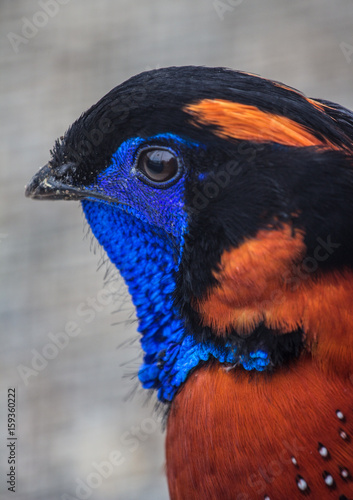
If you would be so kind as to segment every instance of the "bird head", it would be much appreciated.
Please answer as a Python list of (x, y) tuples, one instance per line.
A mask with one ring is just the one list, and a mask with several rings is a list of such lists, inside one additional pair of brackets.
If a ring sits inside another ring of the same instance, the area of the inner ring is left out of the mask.
[[(334, 370), (338, 362), (347, 372), (353, 361), (344, 350), (344, 334), (352, 304), (352, 281), (349, 274), (352, 266), (353, 238), (351, 227), (353, 212), (352, 138), (353, 134), (353, 114), (338, 105), (308, 98), (290, 87), (249, 74), (220, 68), (190, 67), (172, 67), (141, 73), (115, 88), (81, 116), (55, 144), (49, 163), (37, 173), (26, 188), (26, 195), (36, 199), (80, 200), (87, 220), (95, 236), (125, 279), (137, 311), (141, 341), (145, 354), (139, 377), (144, 387), (157, 389), (161, 401), (170, 401), (191, 371), (201, 364), (217, 360), (229, 367), (240, 366), (247, 370), (270, 371), (303, 355), (313, 356), (324, 369)], [(334, 335), (329, 314), (342, 319)]]

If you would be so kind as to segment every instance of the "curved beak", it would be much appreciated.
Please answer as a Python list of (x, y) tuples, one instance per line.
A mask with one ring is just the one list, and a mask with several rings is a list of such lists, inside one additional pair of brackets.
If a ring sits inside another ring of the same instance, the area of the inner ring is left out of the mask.
[(95, 188), (74, 185), (70, 173), (75, 170), (75, 164), (70, 164), (65, 164), (54, 170), (48, 164), (41, 168), (33, 177), (25, 189), (25, 196), (33, 199), (54, 200), (72, 200), (95, 199), (118, 203), (117, 200), (107, 195)]

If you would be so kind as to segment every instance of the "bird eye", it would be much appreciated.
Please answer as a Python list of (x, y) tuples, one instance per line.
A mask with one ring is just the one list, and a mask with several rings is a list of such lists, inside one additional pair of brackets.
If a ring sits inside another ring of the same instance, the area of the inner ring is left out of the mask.
[(175, 155), (170, 151), (166, 149), (153, 148), (142, 151), (138, 159), (137, 165), (137, 169), (146, 176), (149, 180), (162, 183), (172, 179), (178, 172), (178, 161)]

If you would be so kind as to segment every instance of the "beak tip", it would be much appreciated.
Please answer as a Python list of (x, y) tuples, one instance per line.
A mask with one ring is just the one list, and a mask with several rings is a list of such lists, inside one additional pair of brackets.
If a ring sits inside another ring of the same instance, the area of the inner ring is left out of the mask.
[(99, 200), (103, 200), (111, 202), (115, 202), (116, 200), (95, 189), (88, 189), (83, 185), (76, 185), (72, 182), (68, 182), (61, 177), (65, 166), (65, 173), (68, 169), (68, 167), (72, 168), (72, 164), (68, 165), (63, 165), (59, 171), (53, 171), (47, 164), (39, 170), (25, 187), (25, 197), (37, 200), (67, 200), (80, 201), (89, 197)]
[(38, 171), (25, 187), (25, 197), (38, 200), (82, 200), (85, 196), (82, 189), (69, 184), (64, 183), (64, 182), (54, 174), (47, 164)]
[(35, 196), (35, 187), (33, 185), (32, 180), (30, 183), (25, 186), (25, 197), (30, 198), (34, 198)]
[(28, 198), (37, 199), (41, 198), (42, 193), (44, 184), (46, 179), (50, 173), (49, 169), (47, 164), (36, 173), (25, 187), (25, 196)]

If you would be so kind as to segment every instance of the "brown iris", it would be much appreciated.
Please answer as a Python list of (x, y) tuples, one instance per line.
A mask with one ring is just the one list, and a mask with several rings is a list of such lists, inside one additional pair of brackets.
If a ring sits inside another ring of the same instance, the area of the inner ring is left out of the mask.
[(137, 165), (137, 169), (142, 173), (150, 180), (156, 182), (165, 182), (173, 178), (178, 173), (178, 163), (177, 159), (173, 153), (166, 149), (153, 148), (142, 151), (138, 159)]

